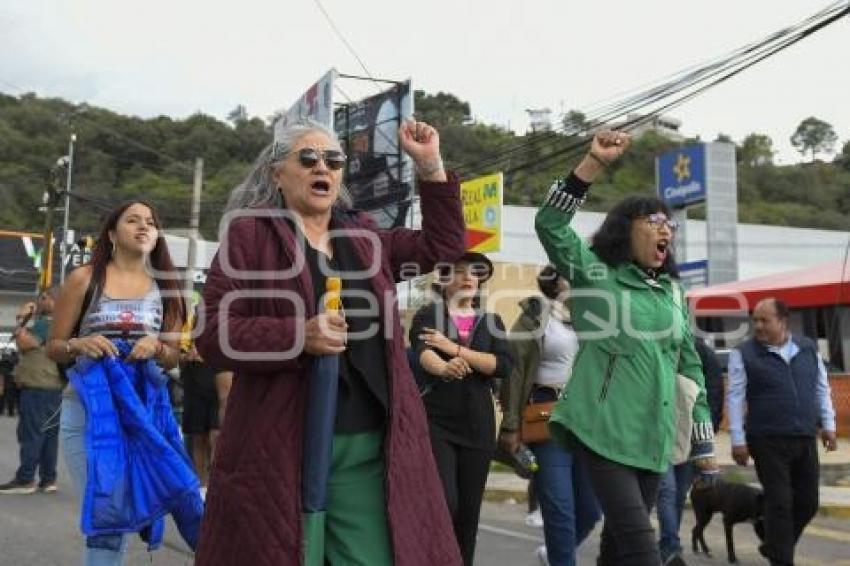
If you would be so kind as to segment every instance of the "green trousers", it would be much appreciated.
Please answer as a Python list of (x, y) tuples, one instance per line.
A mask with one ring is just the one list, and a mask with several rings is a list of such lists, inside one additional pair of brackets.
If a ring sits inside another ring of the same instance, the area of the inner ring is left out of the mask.
[(341, 565), (391, 566), (393, 562), (386, 515), (385, 477), (382, 446), (383, 432), (367, 432), (363, 433), (334, 435), (332, 461), (328, 489), (328, 503), (326, 512), (304, 513), (303, 519), (305, 566)]

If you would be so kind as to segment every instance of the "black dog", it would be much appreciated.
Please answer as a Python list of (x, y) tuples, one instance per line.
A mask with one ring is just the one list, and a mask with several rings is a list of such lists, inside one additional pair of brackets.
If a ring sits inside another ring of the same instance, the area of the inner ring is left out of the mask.
[(763, 494), (761, 490), (744, 484), (727, 482), (719, 480), (713, 485), (708, 487), (695, 484), (691, 491), (690, 496), (696, 520), (696, 524), (692, 531), (692, 545), (694, 554), (700, 553), (699, 546), (706, 555), (711, 556), (704, 538), (704, 530), (715, 512), (722, 512), (726, 540), (728, 560), (731, 564), (737, 562), (733, 540), (733, 525), (747, 521), (751, 522), (758, 537), (763, 540), (764, 535), (763, 512)]

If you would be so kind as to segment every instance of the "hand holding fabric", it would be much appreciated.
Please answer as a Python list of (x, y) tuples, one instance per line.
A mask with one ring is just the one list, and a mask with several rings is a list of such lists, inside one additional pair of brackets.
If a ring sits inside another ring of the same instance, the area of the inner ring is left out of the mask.
[(161, 347), (161, 343), (157, 337), (152, 335), (148, 335), (137, 340), (133, 348), (127, 358), (129, 361), (142, 360), (153, 358), (158, 352)]
[(118, 356), (118, 349), (109, 339), (102, 335), (97, 334), (79, 338), (71, 338), (68, 342), (70, 352), (77, 355), (81, 355), (95, 359), (99, 359), (105, 356)]

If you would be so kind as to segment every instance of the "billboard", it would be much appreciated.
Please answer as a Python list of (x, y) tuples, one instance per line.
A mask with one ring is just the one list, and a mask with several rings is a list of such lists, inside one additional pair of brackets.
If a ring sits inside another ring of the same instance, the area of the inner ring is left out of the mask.
[(401, 121), (412, 117), (413, 107), (410, 81), (396, 83), (389, 89), (370, 97), (340, 106), (335, 111), (333, 123), (348, 158), (344, 182), (350, 193), (355, 208), (370, 212), (380, 227), (385, 228), (404, 226), (412, 195), (413, 177), (413, 166), (409, 157), (402, 153), (398, 141), (398, 131)]
[(703, 144), (697, 144), (668, 152), (656, 158), (657, 191), (660, 198), (671, 208), (679, 208), (704, 201), (706, 197), (705, 148)]
[(57, 243), (54, 239), (54, 249), (50, 254), (52, 267), (44, 273), (42, 269), (42, 257), (46, 250), (44, 244), (44, 238), (43, 234), (13, 231), (0, 230), (0, 257), (2, 261), (0, 265), (0, 292), (36, 293), (40, 285), (44, 283), (43, 279), (49, 279), (52, 284), (53, 274), (59, 273), (61, 266)]
[(278, 139), (281, 131), (286, 125), (304, 121), (307, 117), (330, 128), (333, 128), (333, 89), (337, 74), (336, 70), (332, 68), (306, 91), (290, 108), (275, 119), (273, 124), (274, 140)]
[(461, 184), (461, 195), (466, 232), (467, 250), (484, 253), (500, 251), (501, 241), (501, 225), (503, 198), (503, 173), (497, 173), (476, 178)]

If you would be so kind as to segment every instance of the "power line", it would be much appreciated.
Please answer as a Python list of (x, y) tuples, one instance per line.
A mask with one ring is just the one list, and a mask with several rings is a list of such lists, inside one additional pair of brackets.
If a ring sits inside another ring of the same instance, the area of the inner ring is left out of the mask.
[[(633, 129), (643, 123), (662, 113), (680, 105), (711, 88), (731, 78), (752, 66), (798, 42), (816, 32), (833, 23), (850, 12), (850, 3), (843, 3), (845, 7), (821, 22), (779, 45), (753, 55), (746, 61), (720, 77), (654, 110), (650, 114), (623, 124), (619, 129), (626, 131)], [(544, 163), (554, 158), (575, 150), (590, 142), (585, 140), (577, 144), (574, 144), (541, 158), (513, 168), (504, 173), (509, 174)]]
[(314, 2), (323, 15), (330, 26), (339, 39), (340, 39), (353, 57), (355, 58), (366, 75), (376, 86), (380, 90), (380, 86), (372, 74), (366, 66), (364, 62), (344, 36), (320, 1), (321, 0), (314, 0)]
[[(759, 54), (772, 50), (772, 46), (778, 45), (783, 48), (811, 34), (846, 14), (850, 7), (847, 2), (837, 2), (795, 24), (788, 26), (761, 39), (699, 65), (689, 67), (657, 81), (650, 82), (648, 87), (633, 92), (621, 100), (600, 104), (586, 114), (586, 122), (601, 125), (611, 120), (659, 102), (670, 95), (686, 90), (723, 72), (737, 67), (753, 57), (760, 61)], [(461, 171), (465, 166), (474, 165), (476, 171), (482, 171), (497, 165), (513, 154), (523, 150), (528, 152), (546, 145), (547, 139), (557, 137), (558, 130), (549, 132), (498, 151), (491, 157), (460, 164)], [(645, 122), (660, 114), (661, 109), (656, 109), (645, 116)], [(572, 133), (565, 124), (560, 130), (565, 133)], [(560, 141), (556, 139), (548, 145), (557, 145)]]

